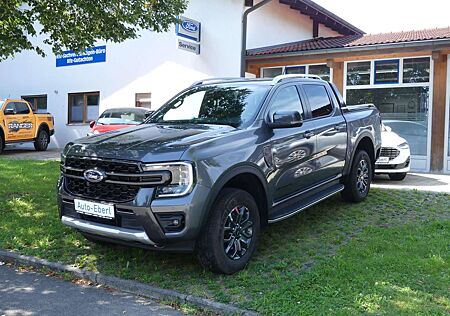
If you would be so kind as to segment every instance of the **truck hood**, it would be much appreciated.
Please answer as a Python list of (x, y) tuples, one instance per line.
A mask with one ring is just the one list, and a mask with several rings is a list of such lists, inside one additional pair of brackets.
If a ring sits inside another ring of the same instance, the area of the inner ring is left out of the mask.
[(406, 140), (394, 132), (390, 131), (382, 131), (381, 135), (382, 141), (382, 147), (388, 147), (395, 148), (399, 145), (406, 142)]
[(237, 129), (229, 126), (217, 125), (174, 125), (144, 124), (136, 127), (132, 127), (99, 135), (82, 138), (68, 145), (65, 151), (67, 156), (75, 156), (92, 157), (149, 162), (175, 161), (180, 160), (182, 155), (189, 146), (200, 143), (233, 131)]

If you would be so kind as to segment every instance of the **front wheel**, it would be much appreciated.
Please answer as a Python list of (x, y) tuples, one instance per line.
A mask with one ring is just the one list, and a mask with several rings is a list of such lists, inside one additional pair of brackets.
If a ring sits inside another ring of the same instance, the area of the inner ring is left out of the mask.
[(404, 180), (407, 174), (408, 173), (390, 173), (392, 174), (388, 174), (389, 178), (394, 181), (400, 181)]
[(48, 132), (46, 130), (42, 129), (38, 132), (38, 134), (34, 143), (34, 146), (37, 151), (45, 151), (48, 147), (50, 140), (50, 136)]
[(247, 192), (239, 189), (229, 188), (225, 188), (220, 193), (210, 212), (209, 218), (197, 244), (197, 256), (202, 266), (218, 273), (229, 274), (235, 273), (243, 269), (248, 263), (256, 248), (260, 232), (260, 219), (258, 207), (253, 197)]
[(355, 155), (350, 173), (344, 183), (345, 187), (341, 194), (344, 200), (351, 202), (359, 202), (365, 199), (369, 192), (372, 179), (373, 175), (372, 168), (372, 164), (369, 156), (366, 151), (362, 150), (358, 150)]
[(1, 133), (0, 134), (0, 155), (3, 151), (5, 146), (5, 142)]

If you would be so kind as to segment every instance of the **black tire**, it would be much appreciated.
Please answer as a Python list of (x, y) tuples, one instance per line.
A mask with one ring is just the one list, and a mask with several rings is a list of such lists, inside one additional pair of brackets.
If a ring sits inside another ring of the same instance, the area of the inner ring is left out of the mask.
[(248, 192), (238, 189), (230, 188), (226, 188), (221, 191), (210, 212), (208, 219), (201, 235), (197, 243), (197, 256), (202, 266), (216, 273), (229, 274), (233, 274), (245, 268), (256, 248), (260, 233), (260, 217), (257, 205), (253, 197)]
[(372, 181), (373, 175), (372, 163), (370, 158), (366, 151), (362, 150), (358, 150), (355, 155), (350, 172), (344, 183), (345, 187), (341, 194), (344, 200), (351, 202), (360, 202), (364, 200), (367, 196), (370, 189), (370, 185)]
[(389, 178), (394, 181), (400, 181), (404, 180), (407, 174), (408, 173), (390, 173), (392, 174), (388, 174)]
[(48, 146), (50, 142), (50, 136), (48, 132), (44, 129), (40, 129), (34, 143), (34, 146), (37, 151), (43, 151), (47, 150)]
[(1, 155), (5, 147), (5, 142), (1, 133), (0, 134), (0, 153)]

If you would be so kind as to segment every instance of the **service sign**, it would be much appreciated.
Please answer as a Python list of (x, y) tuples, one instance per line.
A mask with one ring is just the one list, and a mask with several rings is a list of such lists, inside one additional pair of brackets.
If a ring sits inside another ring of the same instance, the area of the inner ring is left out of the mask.
[(87, 49), (83, 52), (79, 53), (76, 53), (72, 51), (66, 51), (61, 55), (56, 56), (56, 67), (74, 66), (84, 64), (106, 62), (106, 46), (100, 46)]
[(200, 45), (201, 44), (188, 41), (182, 40), (183, 39), (178, 39), (178, 47), (179, 49), (187, 51), (193, 53), (197, 55), (200, 55)]
[(182, 37), (198, 42), (200, 42), (201, 38), (201, 23), (197, 21), (181, 16), (179, 17), (180, 21), (181, 22), (176, 25), (176, 34), (181, 37)]

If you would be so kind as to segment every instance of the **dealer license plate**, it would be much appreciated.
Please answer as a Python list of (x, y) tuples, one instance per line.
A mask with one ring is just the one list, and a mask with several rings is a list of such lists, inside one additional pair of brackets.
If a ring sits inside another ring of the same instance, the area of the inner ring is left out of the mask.
[(75, 199), (74, 202), (76, 212), (88, 215), (105, 218), (112, 219), (115, 217), (115, 212), (114, 205), (112, 205), (97, 203), (86, 201)]
[(380, 157), (376, 162), (376, 164), (381, 164), (390, 162), (389, 161), (389, 157)]

